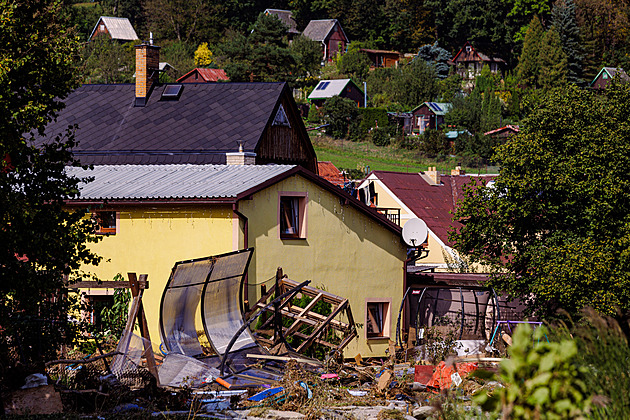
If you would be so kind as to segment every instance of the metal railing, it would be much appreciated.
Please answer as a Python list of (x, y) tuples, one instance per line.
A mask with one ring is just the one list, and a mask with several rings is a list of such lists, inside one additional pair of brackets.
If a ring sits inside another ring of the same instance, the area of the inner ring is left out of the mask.
[(391, 208), (377, 207), (376, 210), (380, 213), (385, 215), (388, 219), (394, 223), (395, 223), (400, 226), (400, 209), (398, 208)]

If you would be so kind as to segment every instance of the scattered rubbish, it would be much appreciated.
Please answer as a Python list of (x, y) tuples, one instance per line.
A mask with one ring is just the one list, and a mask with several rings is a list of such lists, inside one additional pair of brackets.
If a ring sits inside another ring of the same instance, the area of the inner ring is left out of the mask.
[(27, 376), (25, 379), (25, 385), (21, 387), (21, 389), (25, 389), (38, 387), (48, 385), (48, 380), (46, 376), (42, 374), (38, 373)]
[(378, 378), (377, 386), (379, 391), (383, 391), (388, 385), (392, 377), (391, 373), (388, 371), (383, 371)]
[(308, 399), (312, 399), (313, 395), (312, 391), (304, 381), (299, 381), (299, 383), (298, 383), (302, 388), (306, 390)]
[(358, 366), (362, 366), (363, 362), (363, 360), (361, 355), (360, 353), (356, 355), (355, 355), (354, 359), (357, 365)]
[(191, 357), (176, 353), (169, 353), (164, 359), (159, 369), (160, 383), (167, 386), (174, 387), (184, 387), (197, 388), (203, 386), (207, 378), (211, 377), (214, 378), (219, 376), (218, 370), (208, 366), (201, 361)]
[(340, 377), (336, 374), (331, 373), (321, 374), (321, 379), (325, 380), (328, 379), (337, 379)]
[(434, 365), (414, 365), (414, 382), (420, 383), (426, 385), (431, 379), (433, 375), (434, 369)]
[(454, 386), (457, 387), (462, 383), (462, 379), (458, 372), (455, 372), (451, 374), (451, 380)]
[(260, 392), (248, 398), (248, 401), (252, 401), (259, 402), (264, 400), (283, 391), (284, 391), (284, 387), (275, 387), (273, 388), (267, 389)]
[(466, 376), (471, 372), (478, 368), (478, 363), (456, 363), (455, 366), (447, 366), (443, 361), (438, 364), (430, 381), (426, 384), (428, 388), (443, 389), (450, 388), (453, 383), (452, 375), (457, 372), (459, 379), (461, 384), (461, 378)]
[(350, 395), (357, 397), (362, 397), (367, 395), (367, 391), (363, 390), (355, 390), (349, 389), (347, 390)]

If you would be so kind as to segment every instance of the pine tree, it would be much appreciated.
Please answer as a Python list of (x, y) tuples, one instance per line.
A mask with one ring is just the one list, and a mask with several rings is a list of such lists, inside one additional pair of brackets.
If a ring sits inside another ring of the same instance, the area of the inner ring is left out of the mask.
[(540, 70), (539, 61), (539, 52), (544, 34), (544, 30), (538, 17), (536, 15), (530, 23), (526, 33), (521, 54), (517, 68), (517, 74), (521, 84), (527, 87), (535, 87), (537, 83)]
[(540, 69), (538, 79), (538, 86), (544, 89), (547, 89), (559, 86), (566, 82), (567, 74), (567, 57), (562, 48), (560, 37), (553, 27), (544, 34), (539, 51), (539, 61)]
[(580, 29), (577, 23), (576, 12), (576, 6), (573, 0), (558, 0), (553, 7), (551, 21), (552, 27), (554, 27), (560, 38), (562, 48), (567, 57), (567, 80), (573, 83), (580, 84), (582, 81), (582, 63), (584, 59), (584, 53), (580, 39)]

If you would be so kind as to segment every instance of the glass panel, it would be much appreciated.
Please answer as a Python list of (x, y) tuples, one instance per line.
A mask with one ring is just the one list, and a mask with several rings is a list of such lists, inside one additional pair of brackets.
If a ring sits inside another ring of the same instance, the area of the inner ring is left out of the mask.
[(294, 197), (281, 197), (280, 206), (280, 228), (281, 237), (289, 237), (294, 238), (299, 237), (299, 199)]
[(383, 335), (383, 311), (384, 303), (367, 303), (367, 336), (370, 337), (378, 337)]
[[(244, 322), (242, 317), (240, 301), (240, 293), (241, 281), (247, 268), (251, 251), (224, 256), (216, 261), (206, 287), (203, 297), (202, 317), (204, 318), (204, 328), (209, 341), (217, 353), (222, 355), (236, 332), (243, 326)], [(232, 346), (231, 351), (256, 346), (252, 338), (247, 328)]]

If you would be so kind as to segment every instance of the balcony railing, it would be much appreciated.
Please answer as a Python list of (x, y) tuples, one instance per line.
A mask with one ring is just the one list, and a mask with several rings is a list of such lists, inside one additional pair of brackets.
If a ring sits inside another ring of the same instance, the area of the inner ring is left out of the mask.
[(385, 215), (388, 219), (394, 223), (395, 223), (400, 226), (400, 209), (398, 208), (391, 208), (377, 207), (376, 210), (380, 213)]

